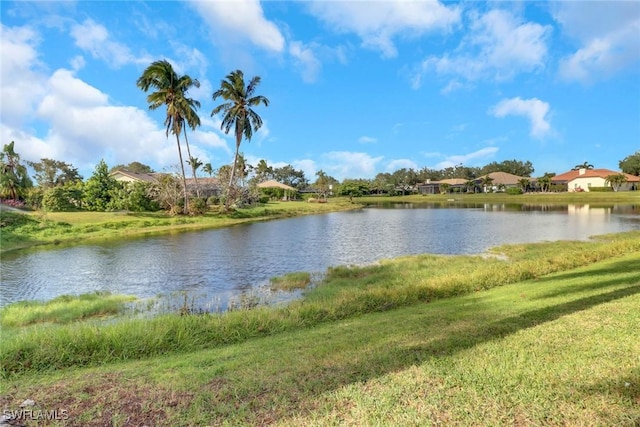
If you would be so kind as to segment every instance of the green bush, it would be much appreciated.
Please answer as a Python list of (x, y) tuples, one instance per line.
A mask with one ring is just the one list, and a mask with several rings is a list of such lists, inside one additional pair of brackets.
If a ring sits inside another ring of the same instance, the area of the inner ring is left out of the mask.
[(592, 186), (590, 187), (589, 188), (589, 192), (612, 192), (613, 190), (613, 188), (608, 186), (604, 187), (596, 187)]
[(56, 212), (77, 210), (81, 208), (81, 201), (83, 197), (83, 192), (81, 186), (73, 184), (60, 187), (54, 187), (45, 191), (42, 200), (42, 208), (47, 211)]
[(207, 200), (203, 198), (194, 197), (189, 200), (189, 213), (193, 215), (202, 215), (206, 213), (208, 209)]
[(505, 190), (506, 194), (511, 195), (518, 195), (522, 194), (522, 189), (518, 187), (510, 187)]
[(259, 203), (264, 204), (268, 203), (270, 199), (270, 197), (266, 195), (263, 195), (259, 197)]

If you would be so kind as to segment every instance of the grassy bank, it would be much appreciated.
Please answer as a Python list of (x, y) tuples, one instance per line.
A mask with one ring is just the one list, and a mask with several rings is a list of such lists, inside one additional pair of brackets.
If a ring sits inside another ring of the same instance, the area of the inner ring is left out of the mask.
[[(330, 280), (311, 294), (329, 322), (318, 322), (323, 317), (311, 316), (306, 328), (277, 326), (269, 315), (294, 316), (305, 304), (294, 309), (237, 313), (232, 316), (187, 316), (174, 320), (187, 325), (182, 332), (197, 331), (187, 340), (201, 340), (197, 346), (177, 354), (170, 350), (181, 338), (170, 321), (163, 330), (151, 328), (143, 335), (164, 341), (164, 352), (146, 360), (122, 362), (128, 357), (101, 359), (97, 367), (49, 371), (25, 372), (0, 382), (0, 405), (13, 411), (26, 398), (36, 401), (35, 410), (65, 409), (69, 419), (63, 424), (72, 426), (127, 425), (296, 425), (465, 425), (469, 426), (530, 425), (636, 426), (640, 419), (640, 383), (638, 326), (640, 322), (640, 234), (633, 233), (595, 242), (520, 245), (499, 248), (510, 256), (509, 261), (463, 257), (409, 257), (372, 267), (334, 270)], [(208, 323), (206, 330), (222, 326), (237, 314), (236, 334), (255, 328), (251, 335), (269, 335), (250, 339), (229, 333), (231, 344), (223, 345), (206, 336), (199, 322)], [(386, 292), (396, 308), (363, 304), (346, 312), (345, 301), (370, 292)], [(414, 290), (432, 287), (429, 298), (411, 296)], [(469, 264), (454, 281), (445, 284), (445, 276)], [(492, 282), (491, 276), (504, 268), (514, 272)], [(396, 283), (386, 280), (406, 269), (406, 275)], [(485, 291), (475, 290), (506, 282), (511, 283)], [(97, 330), (102, 336), (115, 333), (106, 327)], [(438, 299), (437, 294), (465, 296)], [(67, 325), (54, 329), (72, 332)], [(38, 337), (25, 335), (27, 343)]]
[(226, 227), (244, 223), (312, 214), (317, 214), (357, 208), (358, 206), (343, 200), (336, 200), (329, 203), (283, 202), (272, 202), (249, 209), (240, 209), (229, 214), (211, 213), (201, 216), (183, 216), (171, 217), (161, 213), (95, 212), (33, 212), (22, 214), (0, 210), (0, 252), (4, 252), (36, 246), (90, 241), (178, 232)]
[(504, 193), (483, 193), (473, 194), (459, 193), (428, 195), (413, 195), (388, 197), (382, 196), (369, 196), (353, 199), (358, 203), (402, 202), (413, 203), (450, 202), (461, 203), (501, 203), (524, 204), (592, 204), (596, 205), (619, 204), (640, 204), (640, 191), (628, 191), (626, 192), (595, 192), (529, 193), (518, 195), (511, 195)]
[(349, 319), (362, 314), (384, 311), (439, 299), (476, 292), (581, 266), (631, 253), (640, 253), (640, 232), (629, 232), (589, 242), (556, 242), (503, 246), (495, 250), (508, 256), (508, 261), (499, 257), (423, 255), (399, 258), (364, 267), (339, 267), (330, 269), (324, 282), (308, 292), (304, 299), (280, 308), (263, 307), (248, 311), (193, 316), (163, 315), (150, 319), (127, 319), (99, 327), (94, 323), (77, 323), (53, 327), (31, 326), (3, 343), (0, 352), (1, 375), (5, 378), (31, 371), (41, 371), (153, 357), (161, 354), (180, 353), (245, 341), (252, 338), (305, 328), (327, 322)]
[(421, 195), (386, 197), (368, 197), (354, 198), (352, 203), (346, 198), (331, 198), (328, 203), (284, 202), (274, 202), (248, 209), (240, 209), (230, 214), (210, 213), (206, 215), (189, 217), (182, 216), (170, 217), (162, 213), (94, 212), (33, 212), (23, 215), (0, 210), (0, 253), (35, 246), (67, 244), (105, 239), (140, 236), (225, 227), (251, 222), (353, 209), (372, 203), (442, 203), (447, 205), (496, 203), (507, 204), (562, 204), (573, 203), (597, 205), (619, 204), (640, 205), (640, 192), (590, 193), (537, 193), (519, 195), (493, 194), (467, 194)]

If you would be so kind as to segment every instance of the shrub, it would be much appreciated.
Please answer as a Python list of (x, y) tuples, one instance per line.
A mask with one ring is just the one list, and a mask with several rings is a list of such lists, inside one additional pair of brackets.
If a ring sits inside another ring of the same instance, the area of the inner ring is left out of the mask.
[(510, 187), (505, 190), (506, 194), (511, 195), (518, 195), (522, 194), (522, 189), (517, 187)]
[(590, 187), (589, 188), (589, 192), (612, 192), (613, 190), (613, 188), (608, 186), (606, 187), (596, 187), (592, 186)]
[(76, 210), (81, 208), (81, 201), (83, 196), (82, 187), (71, 184), (73, 185), (67, 185), (60, 187), (54, 187), (45, 191), (42, 200), (42, 208), (47, 211), (55, 212)]
[(205, 198), (194, 197), (189, 200), (189, 213), (193, 215), (202, 215), (206, 213), (208, 209), (207, 202)]

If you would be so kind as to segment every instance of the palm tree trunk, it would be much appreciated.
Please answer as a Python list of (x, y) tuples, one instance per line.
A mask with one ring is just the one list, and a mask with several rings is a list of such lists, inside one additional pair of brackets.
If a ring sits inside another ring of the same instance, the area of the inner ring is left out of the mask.
[(196, 169), (193, 163), (193, 157), (191, 156), (190, 149), (187, 136), (187, 128), (185, 125), (184, 130), (184, 132), (185, 140), (189, 158), (189, 161), (192, 169), (192, 173), (196, 188), (196, 196), (200, 198), (200, 192), (199, 185), (196, 174)]
[(184, 197), (184, 206), (183, 213), (188, 215), (189, 210), (189, 206), (187, 189), (186, 178), (183, 159), (181, 151), (181, 146), (179, 140), (179, 135), (180, 134), (176, 133), (177, 146), (178, 150), (181, 169), (183, 185)]

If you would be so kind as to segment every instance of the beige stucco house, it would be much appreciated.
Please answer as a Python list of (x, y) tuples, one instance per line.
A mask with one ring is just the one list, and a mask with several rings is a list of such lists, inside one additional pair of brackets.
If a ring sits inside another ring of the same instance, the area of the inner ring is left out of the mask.
[[(122, 182), (147, 182), (152, 183), (157, 181), (158, 177), (162, 175), (162, 173), (140, 173), (121, 170), (116, 170), (109, 175), (116, 180)], [(221, 189), (217, 178), (206, 178), (200, 177), (198, 180), (198, 186), (200, 190), (200, 194), (204, 197), (218, 196), (221, 192)], [(188, 191), (194, 195), (196, 192), (196, 186), (194, 178), (186, 178), (186, 183)]]
[[(622, 172), (605, 169), (589, 169), (581, 168), (576, 170), (572, 170), (553, 177), (552, 182), (558, 184), (566, 184), (569, 192), (583, 191), (588, 192), (591, 187), (606, 187), (610, 186), (606, 180), (607, 176), (621, 174)], [(626, 183), (622, 184), (618, 191), (625, 191), (636, 190), (640, 188), (640, 177), (623, 173), (627, 179)]]

